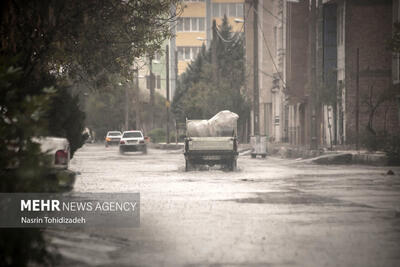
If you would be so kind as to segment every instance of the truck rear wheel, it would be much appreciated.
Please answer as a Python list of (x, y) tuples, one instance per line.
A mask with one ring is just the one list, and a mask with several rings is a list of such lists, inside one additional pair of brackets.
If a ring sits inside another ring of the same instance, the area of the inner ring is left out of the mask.
[(231, 171), (235, 171), (237, 168), (237, 161), (238, 160), (234, 159), (230, 162), (229, 166), (229, 170)]
[(193, 170), (194, 166), (194, 164), (189, 160), (185, 160), (185, 171), (187, 172)]

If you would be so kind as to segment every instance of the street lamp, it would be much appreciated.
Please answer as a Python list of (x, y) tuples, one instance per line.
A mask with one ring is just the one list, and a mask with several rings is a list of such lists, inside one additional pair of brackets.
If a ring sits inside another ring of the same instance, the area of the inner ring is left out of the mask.
[[(129, 130), (128, 129), (129, 115), (129, 105), (128, 100), (129, 98), (128, 87), (126, 84), (125, 89), (125, 122), (124, 120), (125, 131)], [(122, 82), (118, 82), (118, 86), (123, 86)], [(127, 78), (126, 82), (128, 83), (129, 81)]]

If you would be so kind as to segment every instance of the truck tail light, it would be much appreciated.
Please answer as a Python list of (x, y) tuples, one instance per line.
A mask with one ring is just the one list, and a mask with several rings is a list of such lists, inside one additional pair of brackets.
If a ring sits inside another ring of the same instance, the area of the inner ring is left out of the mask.
[(57, 165), (61, 164), (62, 165), (67, 165), (68, 161), (68, 152), (67, 152), (63, 150), (58, 150), (55, 154), (55, 164)]
[(120, 143), (121, 144), (125, 144), (125, 141), (121, 140)]

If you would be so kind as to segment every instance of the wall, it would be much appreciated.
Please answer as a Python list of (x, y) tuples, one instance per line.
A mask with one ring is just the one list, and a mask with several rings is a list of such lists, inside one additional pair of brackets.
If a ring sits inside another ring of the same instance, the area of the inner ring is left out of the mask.
[(309, 27), (308, 22), (309, 8), (309, 4), (307, 0), (302, 0), (297, 3), (288, 3), (287, 8), (286, 53), (286, 88), (285, 92), (288, 98), (289, 112), (289, 142), (298, 145), (304, 145), (308, 144), (309, 120), (307, 101), (308, 92), (307, 89), (308, 84), (309, 52), (309, 40), (308, 33)]
[[(388, 0), (354, 0), (345, 2), (345, 64), (346, 68), (345, 73), (346, 101), (346, 143), (353, 145), (356, 141), (356, 98), (358, 97), (360, 105), (359, 118), (360, 139), (365, 134), (368, 121), (368, 116), (370, 109), (367, 104), (368, 98), (372, 96), (372, 101), (375, 103), (385, 90), (391, 87), (392, 81), (392, 54), (387, 48), (387, 41), (391, 37), (392, 29), (392, 1)], [(377, 110), (373, 125), (376, 131), (388, 130), (390, 132), (395, 132), (399, 130), (399, 125), (396, 105), (394, 101), (384, 104)], [(357, 49), (359, 49), (359, 95), (357, 96), (356, 89)]]

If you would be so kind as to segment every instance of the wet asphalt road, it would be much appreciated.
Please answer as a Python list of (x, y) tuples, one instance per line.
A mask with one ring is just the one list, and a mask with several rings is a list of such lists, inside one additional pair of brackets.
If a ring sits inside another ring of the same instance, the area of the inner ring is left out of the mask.
[(239, 170), (233, 173), (213, 169), (184, 173), (184, 158), (180, 151), (149, 150), (147, 155), (135, 153), (120, 156), (116, 147), (106, 148), (100, 145), (87, 145), (77, 152), (71, 163), (71, 169), (80, 172), (73, 191), (80, 192), (141, 192), (141, 224), (139, 228), (110, 228), (104, 229), (88, 228), (81, 230), (48, 230), (48, 236), (62, 257), (61, 266), (215, 266), (400, 266), (400, 168), (391, 168), (395, 173), (394, 177), (386, 174), (388, 167), (354, 166), (319, 166), (279, 158), (251, 159), (249, 155), (239, 157), (238, 164)]

